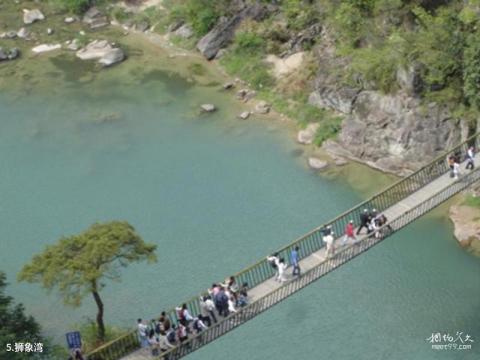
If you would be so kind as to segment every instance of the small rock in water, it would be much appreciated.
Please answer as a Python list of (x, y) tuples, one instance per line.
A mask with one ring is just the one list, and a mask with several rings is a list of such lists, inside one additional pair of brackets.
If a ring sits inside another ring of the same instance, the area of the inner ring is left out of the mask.
[(45, 19), (45, 17), (42, 12), (38, 9), (29, 10), (25, 9), (22, 11), (24, 12), (23, 19), (24, 23), (27, 24), (31, 24), (36, 21)]
[(20, 38), (25, 39), (29, 36), (29, 31), (24, 27), (22, 27), (17, 33), (16, 35)]
[(223, 85), (223, 89), (226, 90), (230, 89), (234, 87), (234, 83), (232, 82), (228, 82)]
[(216, 109), (215, 105), (211, 104), (203, 104), (202, 103), (201, 108), (204, 112), (214, 112)]
[(337, 157), (339, 158), (334, 158), (334, 162), (336, 166), (343, 166), (347, 164), (349, 162), (343, 158)]
[(260, 101), (255, 107), (256, 112), (260, 114), (266, 114), (270, 111), (271, 105), (264, 101)]
[(309, 157), (308, 160), (308, 165), (312, 168), (318, 170), (320, 170), (325, 168), (329, 165), (328, 164), (327, 162), (314, 157)]
[(238, 117), (243, 120), (249, 119), (247, 118), (250, 116), (251, 112), (249, 111), (246, 111), (242, 112)]
[(55, 31), (51, 28), (47, 28), (46, 33), (47, 31), (47, 35), (52, 35), (54, 32)]
[(73, 17), (66, 17), (64, 20), (64, 21), (66, 24), (70, 24), (74, 22), (75, 22), (76, 19)]

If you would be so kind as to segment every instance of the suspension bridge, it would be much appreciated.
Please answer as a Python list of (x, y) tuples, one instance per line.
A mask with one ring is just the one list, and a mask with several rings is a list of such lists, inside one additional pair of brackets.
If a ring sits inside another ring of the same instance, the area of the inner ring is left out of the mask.
[[(153, 357), (147, 349), (141, 349), (137, 331), (133, 330), (125, 335), (102, 346), (87, 355), (88, 360), (114, 360), (179, 359), (204, 346), (246, 322), (325, 275), (343, 265), (358, 256), (476, 182), (480, 179), (480, 168), (465, 171), (465, 160), (461, 165), (461, 174), (458, 179), (451, 177), (447, 157), (453, 154), (464, 161), (469, 146), (480, 147), (480, 133), (477, 133), (412, 174), (398, 181), (382, 191), (277, 251), (279, 257), (289, 258), (291, 250), (298, 245), (302, 275), (296, 278), (291, 277), (284, 283), (275, 282), (275, 271), (265, 258), (234, 275), (238, 284), (249, 283), (249, 304), (224, 318), (198, 334), (190, 335), (189, 339), (157, 357)], [(342, 246), (341, 243), (345, 227), (350, 220), (360, 224), (360, 215), (364, 208), (376, 209), (387, 217), (388, 222), (373, 233), (357, 236), (357, 242)], [(321, 228), (329, 224), (337, 237), (334, 242), (336, 250), (333, 256), (327, 257), (326, 249), (322, 240)], [(202, 293), (189, 300), (178, 304), (186, 303), (191, 314), (200, 313), (200, 297)], [(166, 313), (173, 325), (179, 323), (174, 308)], [(474, 160), (478, 165), (480, 158), (479, 154)]]

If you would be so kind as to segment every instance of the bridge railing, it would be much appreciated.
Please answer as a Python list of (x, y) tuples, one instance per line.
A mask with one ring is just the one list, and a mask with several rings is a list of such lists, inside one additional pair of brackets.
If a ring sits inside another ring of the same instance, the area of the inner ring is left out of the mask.
[(385, 225), (376, 232), (369, 235), (356, 244), (351, 245), (340, 251), (333, 257), (324, 261), (300, 276), (286, 283), (252, 303), (232, 314), (206, 330), (192, 337), (184, 343), (160, 355), (157, 359), (176, 360), (192, 352), (214, 340), (220, 336), (232, 330), (303, 288), (364, 252), (383, 240), (412, 222), (480, 179), (480, 167), (457, 181), (452, 180), (453, 184), (438, 192)]
[[(375, 208), (380, 213), (407, 197), (411, 193), (418, 190), (448, 171), (447, 156), (454, 154), (463, 160), (466, 155), (469, 146), (474, 145), (477, 149), (480, 144), (480, 132), (436, 158), (431, 162), (408, 176), (396, 182), (381, 192), (373, 196), (335, 218), (324, 225), (318, 227), (277, 251), (279, 256), (288, 259), (291, 250), (297, 246), (300, 248), (298, 256), (302, 259), (319, 250), (324, 246), (321, 240), (321, 227), (331, 225), (332, 229), (337, 236), (343, 234), (346, 224), (352, 219), (357, 225), (360, 221), (360, 213), (366, 208), (371, 210)], [(123, 336), (105, 344), (88, 354), (88, 360), (113, 360), (132, 352), (132, 346), (140, 347), (139, 343), (131, 340), (136, 336), (134, 330)], [(274, 276), (275, 271), (265, 258), (234, 275), (238, 284), (247, 283), (249, 287), (254, 287)], [(199, 314), (201, 310), (199, 298), (203, 293), (184, 302), (192, 314)], [(175, 308), (170, 310), (165, 312), (172, 324), (178, 324)]]

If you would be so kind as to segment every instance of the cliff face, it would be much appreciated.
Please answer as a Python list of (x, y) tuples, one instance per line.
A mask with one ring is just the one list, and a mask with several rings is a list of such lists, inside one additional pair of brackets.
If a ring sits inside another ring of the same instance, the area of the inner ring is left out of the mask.
[(331, 109), (345, 116), (340, 133), (336, 140), (329, 140), (322, 146), (330, 153), (347, 157), (367, 164), (380, 170), (401, 175), (406, 175), (416, 170), (438, 156), (444, 151), (468, 137), (469, 129), (466, 121), (454, 119), (446, 107), (436, 103), (425, 104), (415, 95), (422, 84), (414, 69), (398, 69), (397, 80), (400, 90), (393, 94), (387, 95), (375, 90), (367, 89), (369, 84), (345, 85), (340, 82), (339, 71), (348, 67), (348, 59), (336, 57), (333, 42), (325, 31), (322, 31), (322, 45), (316, 48), (316, 56), (320, 65), (320, 69), (313, 83), (313, 90), (308, 98), (310, 104)]
[[(309, 104), (322, 108), (328, 108), (343, 116), (341, 130), (336, 139), (326, 141), (322, 146), (329, 152), (359, 161), (381, 170), (403, 176), (416, 170), (459, 142), (466, 139), (475, 129), (471, 129), (466, 121), (454, 117), (444, 104), (424, 101), (420, 98), (424, 85), (421, 78), (419, 69), (413, 65), (406, 69), (399, 67), (396, 75), (397, 91), (388, 95), (376, 90), (375, 85), (360, 79), (352, 84), (344, 84), (344, 73), (349, 70), (349, 58), (337, 55), (334, 38), (326, 26), (316, 23), (301, 31), (288, 33), (288, 38), (282, 46), (281, 58), (303, 49), (297, 49), (295, 44), (301, 44), (306, 36), (309, 44), (316, 44), (307, 51), (316, 59), (318, 70), (315, 77), (309, 84)], [(206, 35), (198, 42), (197, 47), (208, 59), (213, 58), (220, 49), (228, 46), (241, 22), (248, 18), (259, 22), (268, 15), (274, 14), (279, 10), (274, 5), (266, 6), (257, 4), (245, 6), (230, 19), (223, 19)]]

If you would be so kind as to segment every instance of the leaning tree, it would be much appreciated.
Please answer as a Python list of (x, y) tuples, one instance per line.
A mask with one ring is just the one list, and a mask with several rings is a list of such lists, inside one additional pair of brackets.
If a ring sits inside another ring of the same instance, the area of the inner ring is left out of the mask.
[(97, 336), (99, 341), (104, 341), (105, 337), (104, 312), (104, 305), (99, 293), (104, 286), (104, 280), (120, 280), (120, 269), (127, 266), (131, 263), (143, 261), (156, 262), (156, 245), (145, 243), (132, 226), (126, 222), (114, 221), (105, 223), (96, 223), (80, 234), (61, 238), (56, 244), (47, 246), (42, 253), (35, 255), (29, 264), (25, 265), (18, 275), (18, 280), (33, 283), (38, 282), (45, 288), (49, 290), (56, 288), (63, 298), (65, 304), (78, 307), (85, 296), (91, 294), (97, 306), (97, 312), (96, 321), (98, 329)]

